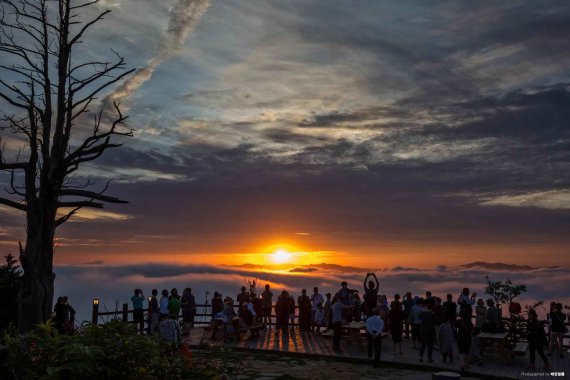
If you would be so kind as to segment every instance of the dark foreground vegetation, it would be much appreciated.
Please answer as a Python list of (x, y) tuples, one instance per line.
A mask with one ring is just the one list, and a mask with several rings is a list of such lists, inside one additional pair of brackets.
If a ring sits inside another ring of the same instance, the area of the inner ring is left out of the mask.
[(102, 326), (87, 326), (77, 331), (75, 335), (59, 335), (49, 322), (39, 326), (28, 334), (21, 336), (14, 330), (5, 332), (0, 339), (0, 378), (5, 380), (12, 379), (222, 379), (232, 378), (242, 365), (235, 360), (228, 360), (222, 352), (194, 353), (183, 347), (176, 349), (156, 337), (138, 335), (132, 325), (119, 321), (111, 321)]

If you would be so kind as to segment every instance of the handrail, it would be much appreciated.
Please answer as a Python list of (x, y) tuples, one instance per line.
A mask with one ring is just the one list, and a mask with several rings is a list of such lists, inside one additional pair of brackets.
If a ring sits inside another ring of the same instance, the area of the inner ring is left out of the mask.
[[(121, 316), (123, 321), (130, 323), (135, 323), (128, 320), (128, 315), (133, 313), (134, 309), (129, 309), (129, 304), (124, 302), (122, 310), (98, 312), (98, 304), (93, 304), (93, 309), (92, 324), (98, 324), (99, 317), (110, 316)], [(210, 318), (212, 317), (211, 312), (209, 313), (200, 312), (193, 315), (195, 318), (194, 325), (204, 326), (208, 326), (211, 322)], [(514, 318), (510, 317), (501, 317), (501, 321), (511, 323), (515, 320), (519, 322), (526, 321), (527, 319)], [(212, 304), (196, 304), (196, 310), (206, 311), (207, 309), (211, 310)], [(273, 304), (271, 318), (275, 319), (277, 315), (273, 314), (274, 306)], [(149, 318), (144, 318), (148, 328), (149, 322), (150, 324)], [(570, 338), (570, 334), (566, 333), (563, 338)], [(570, 327), (570, 321), (566, 322), (563, 324)], [(233, 308), (239, 308), (239, 305), (235, 304)], [(148, 307), (142, 311), (144, 312), (148, 312)], [(299, 309), (299, 306), (295, 304), (295, 309)], [(476, 319), (476, 315), (472, 315), (472, 319)], [(542, 324), (547, 322), (545, 320), (541, 320)], [(570, 346), (566, 345), (563, 347), (568, 348)]]

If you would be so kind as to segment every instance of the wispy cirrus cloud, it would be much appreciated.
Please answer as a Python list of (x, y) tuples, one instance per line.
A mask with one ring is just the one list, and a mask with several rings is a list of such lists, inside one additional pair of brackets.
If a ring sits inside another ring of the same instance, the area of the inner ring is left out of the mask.
[(481, 203), (483, 206), (498, 206), (521, 207), (535, 207), (549, 209), (570, 209), (570, 191), (546, 191), (542, 192), (538, 192), (522, 194), (497, 196), (493, 198), (488, 199)]

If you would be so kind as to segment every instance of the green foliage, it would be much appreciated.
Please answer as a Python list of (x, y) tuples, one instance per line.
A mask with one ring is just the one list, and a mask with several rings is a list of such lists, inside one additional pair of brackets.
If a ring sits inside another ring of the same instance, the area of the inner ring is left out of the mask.
[(176, 350), (156, 337), (152, 337), (137, 335), (132, 326), (120, 321), (112, 321), (100, 326), (88, 326), (75, 336), (59, 335), (49, 322), (39, 326), (25, 336), (18, 336), (14, 330), (5, 334), (0, 342), (5, 348), (0, 370), (0, 379), (41, 379), (45, 380), (56, 379), (111, 379), (115, 378), (126, 379), (224, 379), (223, 374), (228, 372), (223, 368), (226, 363), (222, 362), (217, 365), (202, 358), (192, 358), (189, 349)]
[(511, 303), (513, 299), (527, 291), (527, 285), (513, 285), (512, 281), (508, 279), (504, 282), (500, 281), (495, 282), (491, 281), (489, 277), (485, 276), (487, 281), (487, 285), (485, 288), (485, 294), (490, 295), (495, 301), (497, 305), (507, 304)]
[(1, 331), (9, 327), (8, 326), (17, 324), (18, 310), (18, 294), (22, 285), (22, 273), (19, 266), (17, 265), (18, 261), (10, 253), (9, 255), (4, 256), (6, 261), (5, 265), (0, 265), (0, 305), (3, 305), (0, 309), (0, 331)]

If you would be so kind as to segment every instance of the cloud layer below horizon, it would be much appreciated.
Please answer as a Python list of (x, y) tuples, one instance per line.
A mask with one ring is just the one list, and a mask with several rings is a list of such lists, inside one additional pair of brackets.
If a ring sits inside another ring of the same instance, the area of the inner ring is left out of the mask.
[(486, 274), (494, 281), (512, 280), (514, 284), (527, 284), (528, 292), (522, 295), (518, 301), (525, 305), (541, 300), (547, 302), (554, 300), (570, 305), (570, 297), (563, 287), (552, 285), (570, 282), (570, 267), (530, 267), (480, 262), (465, 266), (450, 267), (442, 265), (426, 269), (406, 267), (398, 267), (374, 269), (325, 264), (317, 264), (301, 268), (310, 270), (298, 274), (299, 267), (289, 266), (278, 272), (254, 265), (240, 266), (217, 266), (162, 264), (153, 263), (149, 264), (109, 265), (101, 261), (79, 265), (58, 266), (57, 273), (56, 295), (68, 295), (83, 318), (88, 318), (91, 299), (98, 297), (107, 309), (114, 310), (115, 301), (128, 303), (133, 289), (141, 287), (147, 296), (152, 288), (165, 289), (191, 287), (199, 303), (203, 303), (206, 291), (217, 291), (235, 298), (246, 278), (257, 278), (258, 290), (269, 282), (275, 295), (282, 290), (288, 290), (297, 297), (303, 288), (310, 290), (317, 285), (322, 293), (330, 292), (334, 294), (340, 287), (340, 282), (347, 281), (350, 287), (362, 291), (362, 283), (365, 272), (374, 271), (380, 280), (380, 293), (385, 294), (391, 299), (395, 293), (402, 294), (409, 291), (421, 297), (427, 289), (442, 298), (449, 292), (456, 298), (464, 286), (478, 293), (478, 298), (488, 299), (484, 292)]

